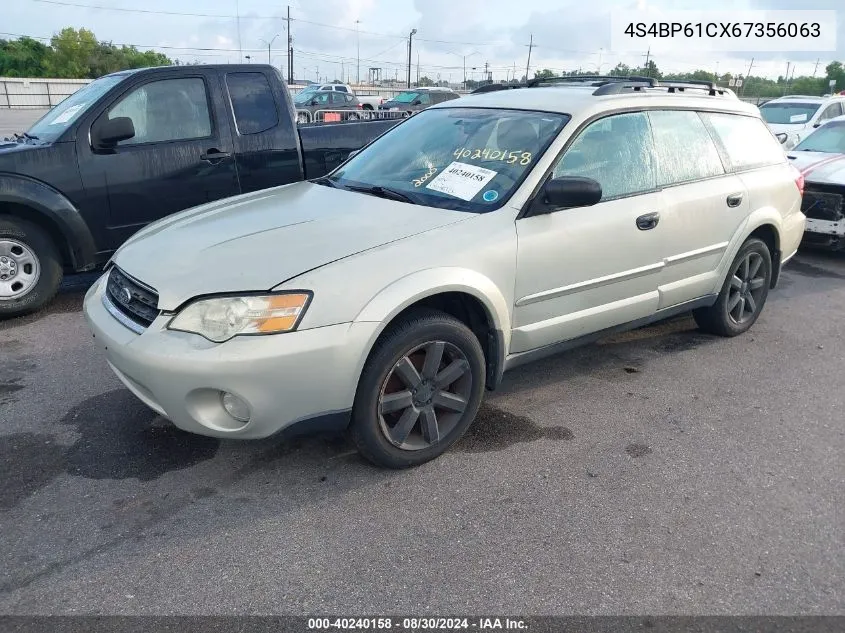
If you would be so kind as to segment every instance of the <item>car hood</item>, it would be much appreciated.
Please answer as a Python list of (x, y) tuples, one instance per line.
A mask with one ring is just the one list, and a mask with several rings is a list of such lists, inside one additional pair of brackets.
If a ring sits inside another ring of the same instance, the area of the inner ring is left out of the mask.
[(147, 227), (127, 241), (112, 258), (115, 264), (130, 275), (159, 292), (159, 309), (173, 310), (191, 298), (208, 294), (268, 290), (305, 272), (378, 246), (468, 219), (473, 214), (408, 204), (306, 182), (302, 182), (220, 201), (178, 213)]
[(791, 163), (802, 172), (806, 181), (811, 182), (828, 184), (845, 185), (845, 154), (828, 153), (824, 152), (791, 151), (787, 154)]
[(16, 157), (28, 152), (32, 152), (45, 149), (51, 147), (51, 143), (44, 143), (37, 141), (22, 143), (12, 141), (8, 141), (0, 139), (0, 160), (3, 160), (3, 157), (9, 157), (8, 160), (14, 161)]

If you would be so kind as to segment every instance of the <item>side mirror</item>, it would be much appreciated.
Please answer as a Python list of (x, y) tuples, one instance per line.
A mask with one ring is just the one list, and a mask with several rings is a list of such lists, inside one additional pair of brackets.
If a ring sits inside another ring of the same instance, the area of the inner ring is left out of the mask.
[(818, 122), (813, 125), (813, 128), (817, 128), (821, 126), (822, 124), (822, 122)]
[(415, 106), (417, 105), (421, 105), (422, 102), (419, 100), (414, 100), (411, 105)]
[(599, 202), (602, 196), (601, 184), (591, 178), (571, 176), (548, 180), (532, 205), (532, 215), (539, 215), (552, 212), (562, 208), (573, 208), (591, 206)]
[(105, 119), (92, 130), (92, 141), (95, 147), (106, 148), (113, 148), (118, 142), (135, 137), (135, 129), (132, 119), (128, 117), (117, 117), (113, 119)]
[(775, 135), (777, 139), (781, 144), (785, 143), (788, 137), (788, 135), (787, 134), (782, 132)]
[(310, 106), (314, 106), (318, 105), (318, 99), (314, 98), (309, 103)]

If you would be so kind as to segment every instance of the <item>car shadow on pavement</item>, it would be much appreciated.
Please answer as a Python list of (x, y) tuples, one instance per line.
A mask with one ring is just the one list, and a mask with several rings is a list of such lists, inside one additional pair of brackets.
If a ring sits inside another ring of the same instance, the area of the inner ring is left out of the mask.
[(99, 277), (102, 272), (98, 272), (74, 274), (65, 276), (55, 298), (42, 309), (34, 313), (4, 321), (0, 320), (0, 330), (7, 329), (35, 322), (55, 314), (63, 314), (76, 313), (81, 311), (85, 294), (90, 287)]

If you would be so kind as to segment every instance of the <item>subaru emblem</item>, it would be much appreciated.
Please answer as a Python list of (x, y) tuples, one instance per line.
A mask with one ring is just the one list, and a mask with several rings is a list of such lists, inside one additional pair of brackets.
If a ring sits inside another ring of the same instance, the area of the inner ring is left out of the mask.
[(132, 295), (129, 289), (125, 287), (121, 289), (119, 296), (120, 301), (125, 304), (129, 304), (132, 299)]

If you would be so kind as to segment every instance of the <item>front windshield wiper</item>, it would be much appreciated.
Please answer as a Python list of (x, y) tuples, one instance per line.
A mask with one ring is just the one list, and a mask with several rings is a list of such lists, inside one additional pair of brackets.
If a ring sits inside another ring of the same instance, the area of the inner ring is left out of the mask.
[(341, 188), (341, 186), (334, 182), (327, 176), (323, 176), (313, 179), (311, 182), (315, 184), (323, 185), (335, 188)]
[(39, 140), (39, 137), (36, 135), (30, 135), (29, 133), (25, 132), (23, 132), (23, 136), (31, 140)]
[(405, 194), (396, 190), (376, 185), (369, 186), (343, 185), (346, 189), (388, 199), (404, 202), (411, 204), (417, 204), (412, 198)]

